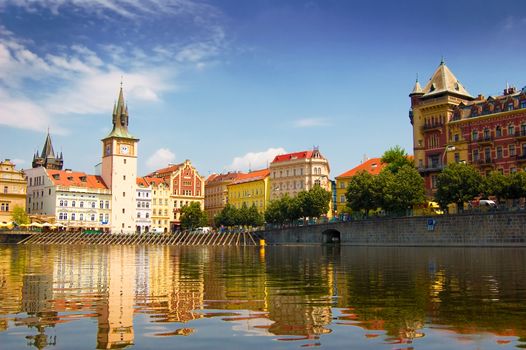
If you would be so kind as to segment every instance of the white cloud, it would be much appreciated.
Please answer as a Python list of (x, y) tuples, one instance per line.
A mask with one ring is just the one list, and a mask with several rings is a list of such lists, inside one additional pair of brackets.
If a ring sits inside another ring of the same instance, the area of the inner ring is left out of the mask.
[(244, 171), (265, 168), (275, 157), (277, 155), (286, 153), (285, 149), (281, 147), (277, 148), (270, 148), (265, 151), (259, 152), (250, 152), (240, 157), (235, 157), (232, 162), (226, 169), (233, 170), (237, 170)]
[(320, 126), (328, 126), (330, 125), (329, 121), (325, 118), (303, 118), (301, 119), (295, 120), (293, 123), (294, 127), (299, 128), (319, 127)]
[(172, 151), (167, 148), (160, 148), (153, 153), (148, 159), (146, 163), (149, 169), (153, 170), (165, 167), (169, 164), (175, 162), (175, 155)]

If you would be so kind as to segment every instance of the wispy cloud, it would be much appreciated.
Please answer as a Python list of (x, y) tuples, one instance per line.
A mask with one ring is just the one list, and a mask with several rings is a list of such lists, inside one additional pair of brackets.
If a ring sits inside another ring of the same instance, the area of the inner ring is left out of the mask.
[(285, 149), (281, 147), (276, 148), (270, 148), (264, 151), (258, 152), (249, 152), (244, 155), (239, 157), (235, 157), (232, 162), (227, 168), (229, 170), (235, 170), (246, 171), (250, 169), (256, 169), (265, 168), (275, 157), (277, 155), (286, 153)]
[(153, 170), (165, 167), (169, 164), (174, 162), (176, 158), (175, 154), (170, 149), (166, 148), (160, 148), (153, 153), (148, 159), (146, 163), (149, 169), (149, 170)]
[(293, 122), (293, 126), (297, 128), (305, 128), (316, 127), (327, 126), (331, 125), (328, 119), (324, 118), (301, 118), (303, 119), (298, 119)]

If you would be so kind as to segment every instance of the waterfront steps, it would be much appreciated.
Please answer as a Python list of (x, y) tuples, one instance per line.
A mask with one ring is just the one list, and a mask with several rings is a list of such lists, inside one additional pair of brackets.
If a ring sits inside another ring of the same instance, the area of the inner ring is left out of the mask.
[(37, 233), (19, 242), (18, 244), (43, 244), (47, 245), (56, 244), (108, 245), (169, 245), (192, 246), (260, 246), (260, 241), (256, 233), (247, 232), (227, 233), (203, 233), (183, 232), (175, 234), (158, 234), (154, 233), (136, 234), (87, 233), (81, 232), (49, 232), (45, 233)]

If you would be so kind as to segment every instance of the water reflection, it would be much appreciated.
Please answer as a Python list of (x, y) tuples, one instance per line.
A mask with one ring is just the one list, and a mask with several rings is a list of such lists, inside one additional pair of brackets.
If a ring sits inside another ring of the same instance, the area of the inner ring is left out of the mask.
[(248, 248), (146, 247), (125, 246), (103, 247), (61, 246), (0, 246), (0, 344), (8, 344), (10, 349), (32, 347), (40, 349), (62, 344), (80, 342), (87, 348), (109, 349), (129, 347), (147, 342), (158, 344), (160, 348), (169, 346), (161, 339), (193, 339), (194, 345), (223, 336), (249, 335), (253, 338), (231, 338), (243, 343), (258, 340), (258, 345), (288, 347), (346, 344), (354, 343), (366, 348), (401, 346), (418, 342), (424, 347), (438, 336), (458, 348), (524, 347), (526, 343), (526, 280), (526, 251), (521, 249), (466, 249), (295, 247), (268, 247), (264, 250)]

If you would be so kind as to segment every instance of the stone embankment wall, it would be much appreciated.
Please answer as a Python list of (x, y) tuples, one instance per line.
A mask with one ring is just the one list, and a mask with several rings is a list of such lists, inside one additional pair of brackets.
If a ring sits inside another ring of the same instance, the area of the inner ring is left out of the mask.
[(486, 213), (476, 213), (427, 217), (379, 218), (373, 218), (366, 220), (317, 225), (270, 230), (259, 232), (268, 244), (319, 244), (328, 243), (337, 240), (343, 245), (370, 246), (526, 246), (526, 212), (488, 212)]

